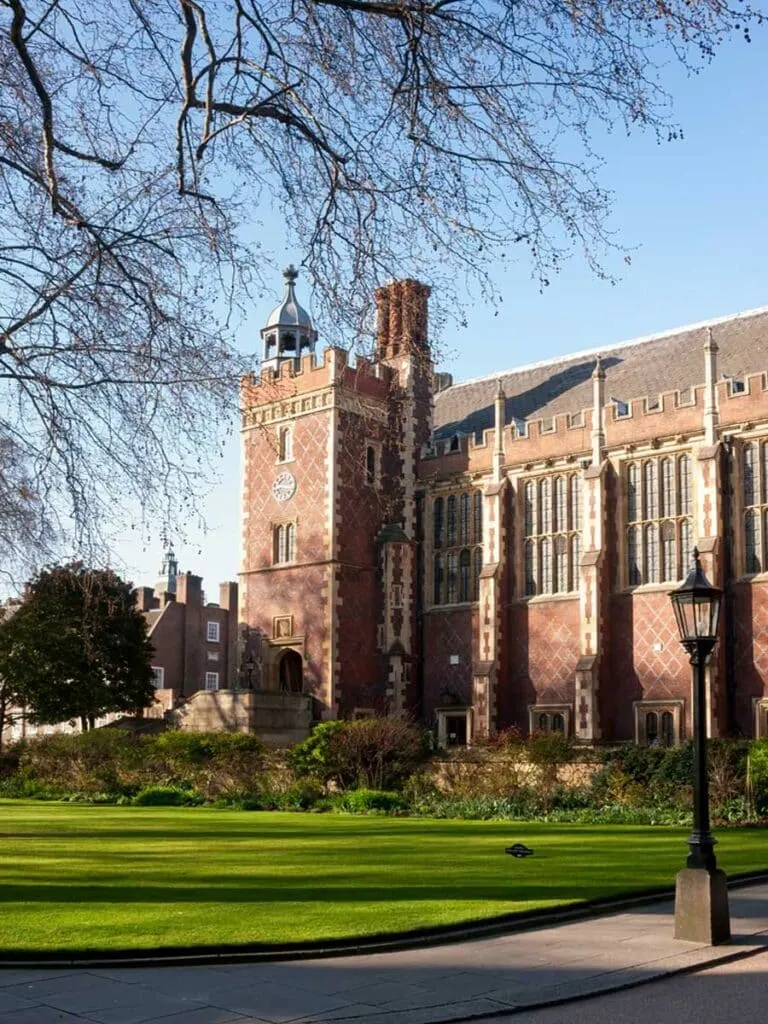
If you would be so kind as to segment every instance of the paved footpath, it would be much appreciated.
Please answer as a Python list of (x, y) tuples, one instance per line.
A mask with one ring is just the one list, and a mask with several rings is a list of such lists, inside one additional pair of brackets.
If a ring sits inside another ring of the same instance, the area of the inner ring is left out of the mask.
[(232, 1022), (380, 1024), (422, 1024), (490, 1018), (502, 1020), (521, 1011), (623, 989), (681, 972), (700, 970), (738, 958), (763, 955), (768, 949), (768, 882), (732, 890), (730, 896), (733, 941), (728, 946), (708, 947), (672, 939), (672, 901), (665, 901), (634, 910), (528, 930), (502, 936), (404, 951), (312, 960), (207, 966), (0, 970), (0, 1024), (141, 1024), (155, 1020), (167, 1024), (228, 1024)]

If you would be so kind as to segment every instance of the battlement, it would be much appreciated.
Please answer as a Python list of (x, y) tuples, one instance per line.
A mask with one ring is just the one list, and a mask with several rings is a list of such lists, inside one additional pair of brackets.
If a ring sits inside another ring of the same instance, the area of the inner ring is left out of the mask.
[[(673, 390), (656, 395), (628, 398), (613, 396), (604, 405), (605, 447), (608, 449), (681, 435), (697, 436), (704, 430), (705, 384), (682, 390)], [(505, 465), (513, 465), (590, 452), (593, 423), (593, 408), (585, 408), (579, 411), (547, 417), (516, 420), (504, 425)], [(490, 427), (477, 434), (455, 434), (430, 440), (421, 450), (421, 476), (450, 475), (461, 470), (469, 472), (481, 471), (489, 466), (496, 429)], [(746, 421), (768, 420), (768, 371), (737, 378), (725, 378), (716, 382), (719, 426), (742, 424)]]
[(324, 350), (320, 359), (313, 353), (304, 355), (299, 359), (289, 359), (282, 361), (276, 369), (265, 368), (260, 374), (251, 373), (241, 378), (240, 391), (242, 411), (294, 398), (329, 387), (341, 387), (372, 398), (385, 399), (394, 373), (389, 367), (360, 356), (351, 361), (350, 354), (345, 349), (331, 347)]

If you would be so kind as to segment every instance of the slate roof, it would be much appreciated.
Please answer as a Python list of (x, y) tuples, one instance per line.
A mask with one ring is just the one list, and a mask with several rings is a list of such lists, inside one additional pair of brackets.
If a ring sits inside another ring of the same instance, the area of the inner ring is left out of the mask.
[(478, 433), (493, 426), (493, 403), (500, 378), (506, 394), (506, 424), (513, 419), (538, 419), (566, 413), (575, 413), (592, 406), (592, 375), (598, 353), (606, 373), (606, 397), (624, 401), (645, 397), (653, 398), (665, 391), (684, 390), (704, 383), (704, 347), (709, 327), (718, 346), (718, 378), (724, 374), (737, 377), (768, 370), (768, 306), (758, 309), (685, 327), (610, 347), (587, 351), (456, 384), (435, 395), (434, 420), (435, 436), (439, 439), (458, 434)]

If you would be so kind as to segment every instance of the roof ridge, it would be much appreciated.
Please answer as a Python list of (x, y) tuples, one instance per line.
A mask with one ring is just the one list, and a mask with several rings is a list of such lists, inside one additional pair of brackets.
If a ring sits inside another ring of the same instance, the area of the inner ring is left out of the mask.
[(542, 360), (505, 370), (458, 382), (436, 394), (434, 399), (463, 387), (488, 381), (501, 380), (506, 377), (536, 369), (577, 360), (588, 356), (607, 355), (619, 350), (672, 337), (676, 335), (703, 329), (720, 324), (757, 316), (768, 313), (768, 304), (738, 313), (714, 318), (636, 338), (610, 345), (604, 345)]

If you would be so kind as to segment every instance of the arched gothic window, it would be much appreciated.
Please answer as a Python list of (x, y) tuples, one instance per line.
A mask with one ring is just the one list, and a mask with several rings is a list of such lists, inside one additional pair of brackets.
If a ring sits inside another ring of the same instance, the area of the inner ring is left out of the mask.
[(293, 444), (292, 431), (291, 427), (282, 427), (279, 431), (279, 446), (278, 455), (279, 461), (290, 461), (293, 457)]
[[(691, 460), (688, 454), (665, 456), (628, 464), (626, 471), (626, 520), (629, 525), (626, 536), (626, 578), (628, 586), (636, 586), (647, 583), (672, 582), (684, 577), (688, 570), (693, 539), (692, 525)], [(633, 524), (640, 524), (636, 529)]]
[(679, 465), (680, 473), (680, 513), (683, 515), (691, 515), (692, 511), (691, 463), (690, 457), (684, 454), (680, 459)]
[(759, 495), (756, 450), (756, 446), (752, 443), (745, 445), (743, 455), (743, 479), (744, 501), (744, 506), (752, 506), (758, 504), (759, 500), (758, 493)]
[(433, 547), (435, 551), (442, 550), (443, 555), (434, 555), (432, 600), (434, 604), (464, 603), (479, 600), (479, 576), (482, 566), (482, 492), (473, 489), (443, 497), (436, 497), (433, 502)]
[(650, 520), (657, 519), (659, 515), (658, 496), (658, 470), (657, 463), (655, 460), (646, 462), (643, 467), (645, 500), (645, 519)]
[(539, 526), (539, 532), (544, 534), (553, 532), (552, 521), (552, 486), (550, 478), (544, 478), (540, 484)]
[(279, 524), (273, 528), (273, 562), (276, 564), (283, 564), (295, 561), (295, 526), (292, 522), (287, 524)]
[(658, 746), (659, 738), (658, 713), (652, 711), (646, 713), (645, 720), (645, 733), (646, 741), (649, 746)]
[(671, 517), (676, 514), (675, 493), (675, 479), (674, 464), (672, 458), (664, 458), (661, 462), (661, 513), (662, 517)]
[(564, 531), (568, 529), (567, 518), (566, 481), (562, 476), (555, 478), (554, 487), (554, 499), (553, 520), (552, 531)]
[(577, 473), (570, 476), (570, 499), (571, 521), (572, 529), (577, 531), (582, 529), (581, 484), (581, 476)]
[(552, 715), (552, 721), (551, 730), (552, 732), (563, 733), (565, 732), (565, 722), (564, 717), (561, 713), (557, 712)]
[(674, 743), (674, 718), (672, 713), (668, 711), (661, 712), (660, 729), (660, 741), (662, 746), (672, 746)]
[(521, 590), (525, 596), (573, 592), (578, 590), (580, 578), (578, 563), (580, 556), (581, 500), (581, 478), (577, 472), (525, 481), (522, 487), (521, 513), (524, 537), (532, 539), (534, 543), (524, 543)]
[(532, 536), (535, 532), (535, 485), (533, 481), (529, 481), (525, 483), (524, 494), (524, 530), (525, 536)]
[(636, 463), (629, 464), (627, 472), (627, 517), (629, 522), (635, 522), (641, 520), (641, 506), (638, 473), (638, 467)]

